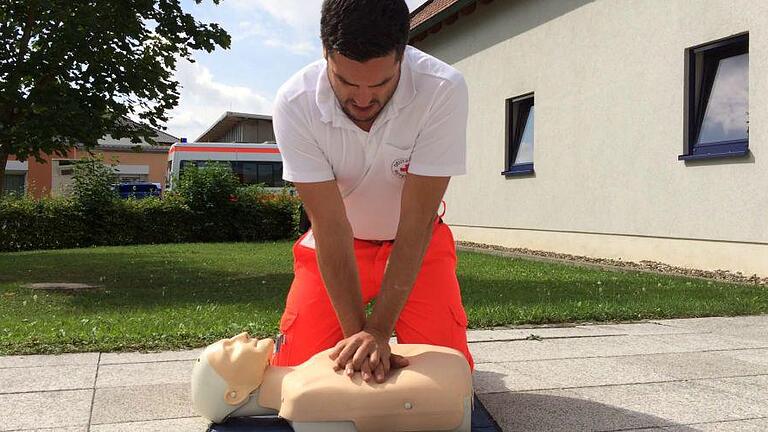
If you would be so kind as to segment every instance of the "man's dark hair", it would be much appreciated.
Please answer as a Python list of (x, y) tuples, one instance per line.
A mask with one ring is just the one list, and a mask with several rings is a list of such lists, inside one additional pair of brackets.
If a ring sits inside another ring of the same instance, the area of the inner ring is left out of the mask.
[(401, 59), (408, 40), (410, 25), (409, 11), (405, 0), (324, 0), (322, 8), (321, 23), (321, 40), (328, 54), (337, 52), (355, 61), (362, 62), (379, 57), (383, 57), (395, 51), (397, 60)]

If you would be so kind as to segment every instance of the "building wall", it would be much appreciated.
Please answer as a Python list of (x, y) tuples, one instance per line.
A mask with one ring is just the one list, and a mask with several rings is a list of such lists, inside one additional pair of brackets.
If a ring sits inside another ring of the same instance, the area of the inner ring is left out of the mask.
[(263, 120), (247, 120), (240, 123), (245, 129), (246, 142), (261, 143), (275, 140), (273, 129), (271, 121)]
[(269, 141), (274, 141), (274, 134), (271, 120), (251, 119), (243, 119), (223, 135), (219, 142), (244, 143), (261, 143)]
[(226, 133), (221, 141), (222, 142), (230, 142), (234, 143), (239, 142), (245, 142), (243, 132), (243, 123), (238, 123), (237, 125), (228, 131)]
[[(745, 0), (504, 0), (484, 5), (416, 45), (456, 67), (466, 75), (470, 93), (470, 115), (468, 133), (468, 175), (453, 179), (446, 197), (448, 205), (447, 221), (454, 226), (458, 239), (611, 258), (660, 260), (675, 265), (712, 269), (718, 268), (768, 275), (768, 162), (768, 104), (768, 26), (768, 2)], [(745, 31), (749, 31), (750, 158), (687, 163), (676, 158), (683, 153), (684, 49)], [(506, 178), (500, 174), (505, 168), (505, 99), (535, 92), (535, 176)]]
[[(44, 155), (45, 163), (39, 163), (34, 158), (28, 159), (28, 170), (26, 180), (26, 190), (35, 197), (40, 198), (44, 196), (57, 195), (61, 193), (60, 187), (69, 180), (58, 175), (56, 161), (62, 160), (86, 158), (90, 155), (83, 150), (73, 149), (67, 153), (66, 157)], [(147, 177), (147, 181), (160, 183), (164, 188), (167, 166), (167, 153), (108, 151), (93, 150), (95, 155), (101, 154), (107, 163), (115, 156), (121, 166), (149, 167), (149, 173)], [(12, 155), (9, 160), (16, 160)]]

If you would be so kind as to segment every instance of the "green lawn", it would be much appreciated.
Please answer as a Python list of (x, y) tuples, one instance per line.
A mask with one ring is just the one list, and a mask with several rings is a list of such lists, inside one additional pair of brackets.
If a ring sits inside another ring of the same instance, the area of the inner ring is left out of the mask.
[[(290, 242), (263, 243), (192, 244), (94, 248), (0, 254), (0, 354), (169, 349), (197, 347), (244, 330), (261, 337), (274, 335), (292, 275)], [(609, 321), (698, 316), (757, 314), (768, 312), (768, 289), (756, 286), (738, 285), (634, 272), (612, 272), (580, 267), (471, 253), (460, 253), (459, 276), (471, 328), (523, 324), (592, 321)], [(21, 285), (35, 282), (77, 282), (101, 285), (99, 290), (74, 294), (35, 292)]]

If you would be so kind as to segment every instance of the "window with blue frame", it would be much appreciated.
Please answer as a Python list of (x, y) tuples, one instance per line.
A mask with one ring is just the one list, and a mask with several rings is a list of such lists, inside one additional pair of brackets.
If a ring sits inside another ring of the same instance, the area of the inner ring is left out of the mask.
[(679, 156), (678, 160), (688, 160), (748, 156), (749, 114), (748, 94), (749, 90), (749, 73), (748, 33), (686, 49), (686, 59), (685, 154)]
[(534, 145), (534, 94), (529, 94), (506, 100), (506, 137), (505, 170), (501, 173), (506, 176), (524, 175), (534, 173), (533, 153)]

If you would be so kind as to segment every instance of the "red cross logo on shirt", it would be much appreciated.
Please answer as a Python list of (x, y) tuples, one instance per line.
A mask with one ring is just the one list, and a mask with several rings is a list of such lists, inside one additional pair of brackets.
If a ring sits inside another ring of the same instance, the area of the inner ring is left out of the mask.
[(410, 159), (399, 158), (395, 160), (392, 165), (392, 170), (393, 174), (401, 178), (404, 178), (408, 172), (410, 163)]

